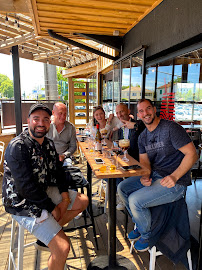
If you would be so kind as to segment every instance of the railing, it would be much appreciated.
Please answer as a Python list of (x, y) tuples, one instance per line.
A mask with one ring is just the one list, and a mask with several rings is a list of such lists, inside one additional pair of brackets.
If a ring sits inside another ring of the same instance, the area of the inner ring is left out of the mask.
[[(15, 105), (14, 100), (5, 99), (1, 99), (0, 102), (0, 107), (1, 125), (1, 130), (14, 128), (16, 127), (15, 112)], [(58, 102), (58, 100), (22, 100), (21, 104), (22, 112), (22, 120), (23, 126), (24, 128), (27, 124), (27, 120), (30, 107), (32, 105), (35, 103), (43, 102), (44, 103), (52, 110), (53, 106), (55, 102)], [(64, 104), (68, 105), (67, 103)]]

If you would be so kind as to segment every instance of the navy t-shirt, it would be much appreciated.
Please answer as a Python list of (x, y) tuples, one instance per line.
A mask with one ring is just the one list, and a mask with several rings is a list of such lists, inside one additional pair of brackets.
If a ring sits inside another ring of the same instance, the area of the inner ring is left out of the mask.
[[(191, 139), (184, 129), (178, 124), (176, 122), (163, 119), (161, 119), (156, 129), (151, 132), (146, 128), (140, 135), (138, 139), (139, 153), (142, 154), (147, 153), (151, 164), (152, 171), (156, 171), (158, 173), (163, 177), (170, 175), (174, 171), (175, 171), (180, 164), (183, 158), (184, 158), (184, 154), (177, 149), (181, 148), (191, 142)], [(191, 175), (189, 170), (185, 175), (180, 178), (176, 183), (186, 186), (191, 184)]]

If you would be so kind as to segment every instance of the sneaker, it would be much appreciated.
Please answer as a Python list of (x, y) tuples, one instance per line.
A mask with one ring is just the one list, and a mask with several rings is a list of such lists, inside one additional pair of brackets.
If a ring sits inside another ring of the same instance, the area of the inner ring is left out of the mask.
[(50, 252), (50, 251), (49, 247), (44, 244), (44, 243), (39, 240), (37, 240), (35, 244), (34, 243), (35, 248), (42, 251), (46, 251)]
[(120, 201), (116, 207), (117, 210), (124, 210), (125, 209), (125, 205), (121, 202)]
[(81, 218), (82, 214), (82, 212), (80, 213), (75, 217), (73, 218), (77, 220)]
[(134, 248), (138, 251), (143, 252), (148, 250), (149, 248), (149, 240), (147, 239), (143, 239), (141, 236), (140, 239), (134, 244)]
[(137, 241), (141, 236), (141, 235), (138, 230), (139, 229), (136, 229), (132, 231), (128, 234), (128, 239), (132, 241), (133, 239), (133, 241)]

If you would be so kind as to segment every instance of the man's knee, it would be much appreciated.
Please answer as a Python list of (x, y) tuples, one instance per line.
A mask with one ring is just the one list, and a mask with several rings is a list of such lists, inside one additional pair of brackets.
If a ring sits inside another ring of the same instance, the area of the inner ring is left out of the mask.
[(79, 194), (79, 206), (82, 210), (86, 209), (89, 203), (89, 200), (88, 196), (87, 196), (84, 194)]
[(117, 189), (118, 194), (124, 193), (121, 191), (124, 190), (123, 185), (124, 185), (124, 181), (122, 181), (118, 184)]
[(51, 251), (53, 258), (58, 259), (58, 257), (62, 260), (67, 258), (68, 255), (70, 250), (70, 244), (68, 238), (64, 233), (63, 231), (60, 231), (51, 241), (48, 245)]

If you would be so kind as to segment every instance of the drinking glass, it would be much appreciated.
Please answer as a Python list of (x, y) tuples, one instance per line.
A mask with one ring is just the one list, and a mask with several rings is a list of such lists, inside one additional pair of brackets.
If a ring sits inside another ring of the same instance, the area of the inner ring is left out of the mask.
[[(114, 163), (114, 161), (112, 161), (110, 167), (109, 165), (109, 169), (112, 173), (113, 172), (115, 171), (117, 167)], [(117, 163), (117, 162), (116, 161), (116, 163)]]
[(103, 139), (104, 137), (103, 144), (104, 145), (105, 145), (106, 147), (107, 143), (105, 139), (107, 138), (107, 136), (108, 130), (105, 128), (101, 129), (100, 128), (100, 132)]
[(119, 145), (124, 152), (124, 157), (122, 159), (123, 161), (128, 162), (129, 160), (126, 156), (128, 148), (130, 147), (130, 140), (128, 139), (121, 139), (123, 140), (119, 140)]
[(112, 146), (111, 150), (116, 154), (116, 168), (118, 169), (119, 168), (118, 163), (118, 155), (120, 154), (121, 150), (119, 146), (119, 142), (120, 141), (116, 140), (112, 142)]

